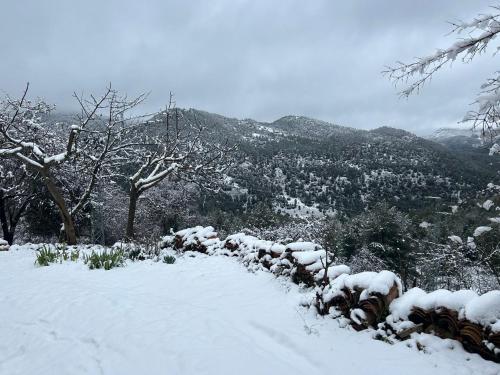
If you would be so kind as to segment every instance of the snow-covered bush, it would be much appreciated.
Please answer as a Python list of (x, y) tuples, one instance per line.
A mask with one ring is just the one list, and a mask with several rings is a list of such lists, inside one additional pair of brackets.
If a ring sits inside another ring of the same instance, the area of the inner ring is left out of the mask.
[(368, 250), (367, 246), (364, 246), (356, 252), (350, 259), (347, 263), (351, 268), (356, 273), (370, 270), (378, 272), (388, 268), (385, 262)]
[(133, 241), (134, 242), (116, 242), (112, 247), (113, 250), (122, 252), (124, 257), (133, 261), (142, 261), (148, 259), (158, 261), (160, 256), (161, 248), (161, 244), (156, 241), (146, 241), (142, 243), (137, 242)]

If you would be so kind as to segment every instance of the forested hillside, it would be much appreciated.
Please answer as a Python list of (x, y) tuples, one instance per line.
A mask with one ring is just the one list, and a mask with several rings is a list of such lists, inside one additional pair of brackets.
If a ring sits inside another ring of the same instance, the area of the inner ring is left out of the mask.
[[(225, 187), (226, 195), (220, 195), (219, 200), (225, 200), (224, 205), (215, 203), (211, 208), (231, 211), (247, 209), (258, 202), (268, 202), (278, 211), (300, 216), (318, 216), (336, 213), (349, 216), (360, 213), (377, 202), (384, 201), (405, 211), (418, 211), (432, 207), (451, 212), (450, 206), (456, 205), (467, 199), (476, 197), (478, 191), (484, 188), (487, 183), (498, 181), (500, 177), (497, 172), (500, 164), (498, 158), (489, 157), (486, 149), (452, 149), (401, 130), (383, 127), (368, 131), (339, 126), (299, 116), (288, 116), (271, 123), (261, 123), (251, 120), (238, 120), (195, 110), (186, 110), (181, 112), (187, 122), (203, 124), (211, 135), (219, 140), (227, 139), (231, 143), (238, 144), (238, 150), (233, 159), (234, 166), (228, 174), (232, 183)], [(474, 151), (474, 158), (469, 157)]]

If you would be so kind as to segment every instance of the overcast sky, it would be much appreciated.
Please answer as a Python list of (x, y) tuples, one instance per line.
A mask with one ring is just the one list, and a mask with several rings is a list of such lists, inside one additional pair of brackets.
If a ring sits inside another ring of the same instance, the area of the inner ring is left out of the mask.
[(63, 110), (76, 108), (71, 92), (100, 93), (109, 81), (118, 89), (131, 95), (147, 91), (151, 92), (143, 111), (159, 110), (167, 102), (169, 90), (175, 93), (178, 106), (201, 109), (233, 117), (270, 121), (289, 114), (303, 115), (359, 128), (372, 128), (384, 125), (407, 129), (421, 135), (443, 126), (454, 126), (463, 116), (483, 80), (498, 69), (491, 51), (466, 66), (459, 63), (444, 71), (418, 96), (402, 101), (391, 83), (380, 74), (385, 65), (430, 53), (453, 39), (445, 36), (450, 29), (446, 21), (471, 18), (479, 12), (486, 12), (494, 0), (392, 0), (388, 1), (356, 0), (300, 0), (215, 0), (197, 1), (59, 0), (2, 0), (0, 4), (0, 90), (13, 95), (21, 93), (26, 81), (30, 82), (32, 95), (42, 96)]

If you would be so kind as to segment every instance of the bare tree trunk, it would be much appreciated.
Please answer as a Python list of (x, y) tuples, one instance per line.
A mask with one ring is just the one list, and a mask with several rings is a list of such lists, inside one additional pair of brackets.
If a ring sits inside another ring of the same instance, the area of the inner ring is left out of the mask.
[(43, 180), (47, 188), (58, 208), (64, 226), (64, 230), (66, 241), (68, 245), (76, 245), (77, 241), (75, 228), (73, 220), (69, 211), (67, 208), (64, 198), (55, 184), (48, 172), (42, 172), (43, 176)]
[(139, 194), (136, 188), (132, 185), (130, 189), (129, 196), (129, 202), (128, 215), (126, 231), (126, 238), (129, 239), (133, 239), (134, 237), (134, 224), (137, 205)]
[(9, 227), (9, 222), (7, 216), (7, 210), (5, 206), (4, 192), (0, 189), (0, 222), (2, 229), (3, 235), (3, 239), (7, 241), (11, 245), (13, 244), (15, 229), (18, 221), (11, 221), (10, 225)]
[(10, 213), (6, 205), (6, 199), (3, 191), (0, 188), (0, 222), (2, 229), (3, 234), (3, 238), (11, 245), (13, 244), (17, 225), (24, 214), (30, 202), (35, 196), (34, 194), (29, 196), (25, 198), (24, 203), (23, 201), (17, 209), (13, 209)]

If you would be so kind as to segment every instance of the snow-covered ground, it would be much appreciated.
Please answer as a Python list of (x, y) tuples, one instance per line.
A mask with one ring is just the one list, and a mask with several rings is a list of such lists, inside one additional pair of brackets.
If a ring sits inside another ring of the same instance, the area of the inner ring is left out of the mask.
[(266, 272), (251, 273), (234, 259), (218, 256), (179, 257), (173, 265), (148, 261), (128, 263), (126, 267), (109, 270), (89, 270), (82, 262), (57, 264), (46, 267), (35, 267), (33, 250), (15, 247), (8, 252), (0, 252), (0, 374), (12, 375), (73, 374), (239, 374), (452, 374), (500, 374), (500, 365), (483, 360), (477, 355), (464, 352), (457, 343), (428, 336), (428, 354), (406, 346), (405, 341), (392, 345), (371, 339), (371, 332), (355, 332), (348, 328), (340, 328), (338, 320), (318, 317), (298, 305), (302, 296), (299, 288)]

